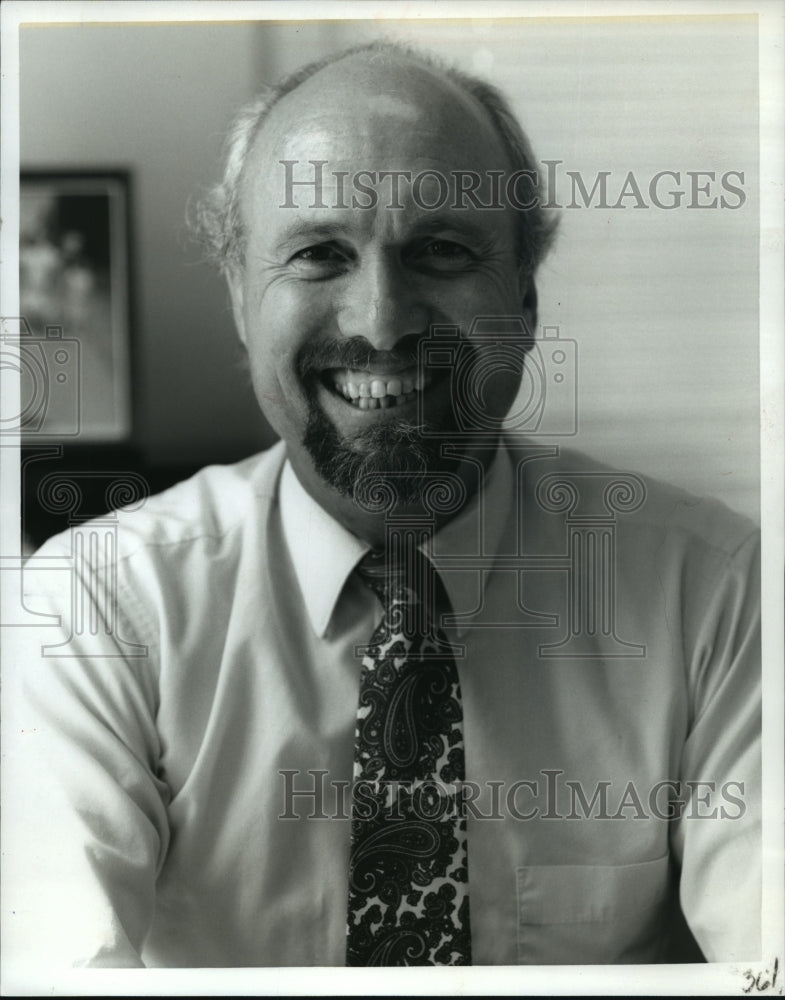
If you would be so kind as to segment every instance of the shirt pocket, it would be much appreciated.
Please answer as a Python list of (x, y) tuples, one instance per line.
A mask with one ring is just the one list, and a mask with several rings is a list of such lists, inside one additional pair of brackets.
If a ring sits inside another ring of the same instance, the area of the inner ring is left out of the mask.
[(659, 957), (664, 905), (669, 889), (669, 859), (667, 855), (651, 861), (618, 866), (584, 865), (529, 866), (516, 868), (518, 915), (518, 961), (522, 964), (591, 964), (655, 962)]

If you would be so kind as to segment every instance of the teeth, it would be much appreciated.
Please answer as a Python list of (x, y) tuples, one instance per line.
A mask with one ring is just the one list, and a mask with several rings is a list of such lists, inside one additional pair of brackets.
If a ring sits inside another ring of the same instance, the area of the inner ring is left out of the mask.
[(416, 397), (416, 392), (413, 391), (399, 396), (391, 395), (386, 395), (382, 397), (364, 396), (360, 396), (351, 400), (352, 404), (356, 407), (363, 410), (388, 409), (409, 402)]
[(344, 370), (341, 376), (334, 375), (333, 382), (336, 392), (348, 400), (356, 407), (364, 410), (382, 408), (386, 409), (411, 401), (426, 384), (426, 380), (421, 373), (408, 376), (370, 377), (364, 373)]

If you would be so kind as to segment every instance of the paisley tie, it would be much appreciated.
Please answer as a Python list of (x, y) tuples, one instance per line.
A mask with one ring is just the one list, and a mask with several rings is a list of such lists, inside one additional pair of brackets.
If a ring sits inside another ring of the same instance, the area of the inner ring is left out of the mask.
[(370, 553), (358, 567), (359, 576), (378, 594), (385, 612), (366, 649), (362, 664), (355, 744), (346, 964), (350, 966), (471, 965), (466, 822), (460, 786), (465, 777), (461, 695), (455, 661), (443, 632), (435, 626), (434, 592), (445, 595), (431, 563), (416, 548), (406, 553), (405, 565), (390, 567), (383, 554)]

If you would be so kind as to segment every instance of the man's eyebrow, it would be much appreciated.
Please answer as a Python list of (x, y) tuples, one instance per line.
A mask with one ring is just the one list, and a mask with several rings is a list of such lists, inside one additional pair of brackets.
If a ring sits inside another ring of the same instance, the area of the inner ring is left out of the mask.
[[(430, 213), (417, 219), (400, 234), (402, 241), (409, 242), (423, 237), (444, 235), (457, 235), (483, 245), (494, 241), (495, 232), (473, 222), (468, 212), (445, 212)], [(325, 242), (350, 236), (352, 228), (350, 221), (336, 222), (321, 222), (301, 218), (294, 221), (279, 233), (275, 242), (275, 249), (280, 252), (286, 252), (305, 242)]]
[(332, 240), (346, 235), (348, 228), (345, 224), (328, 222), (322, 223), (300, 218), (286, 227), (279, 233), (275, 243), (275, 249), (280, 251), (289, 249), (305, 240), (318, 242)]
[(469, 213), (465, 211), (454, 211), (449, 213), (434, 213), (417, 221), (406, 234), (406, 239), (415, 239), (427, 236), (434, 236), (448, 234), (462, 235), (466, 238), (479, 243), (487, 243), (493, 241), (496, 235), (496, 230), (474, 223)]

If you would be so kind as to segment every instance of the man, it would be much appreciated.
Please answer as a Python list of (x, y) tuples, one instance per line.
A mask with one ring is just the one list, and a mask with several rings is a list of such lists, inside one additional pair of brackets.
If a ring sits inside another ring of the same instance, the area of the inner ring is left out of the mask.
[[(720, 506), (560, 450), (515, 403), (523, 372), (566, 362), (537, 345), (535, 273), (553, 229), (539, 203), (533, 156), (505, 104), (491, 88), (384, 43), (307, 68), (240, 115), (231, 136), (224, 178), (204, 207), (202, 221), (223, 266), (259, 404), (283, 442), (232, 468), (212, 468), (118, 519), (117, 556), (101, 550), (96, 528), (50, 541), (40, 557), (70, 570), (28, 573), (28, 608), (61, 617), (63, 634), (41, 628), (26, 674), (20, 721), (29, 735), (28, 897), (19, 897), (15, 930), (32, 956), (95, 965), (206, 966), (657, 962), (705, 956), (710, 961), (755, 958), (759, 949), (759, 723), (755, 529)], [(91, 628), (69, 627), (85, 592), (93, 601)]]

